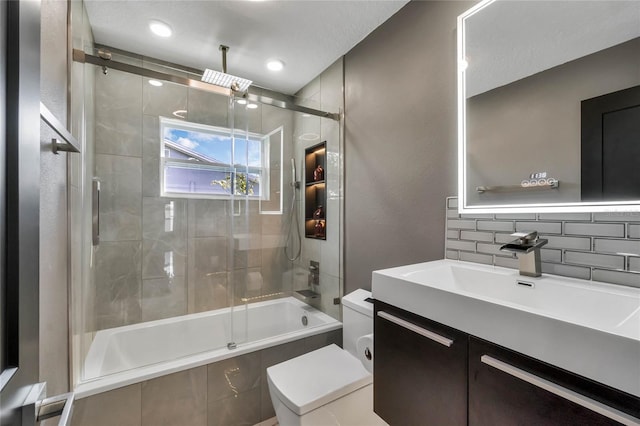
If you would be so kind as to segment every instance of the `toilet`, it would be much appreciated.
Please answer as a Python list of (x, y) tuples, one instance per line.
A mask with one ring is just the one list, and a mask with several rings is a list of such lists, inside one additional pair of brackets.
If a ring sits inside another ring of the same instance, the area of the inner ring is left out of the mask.
[(267, 369), (268, 388), (278, 421), (281, 426), (372, 425), (386, 425), (373, 411), (373, 304), (370, 300), (371, 293), (365, 290), (359, 289), (343, 297), (343, 349), (333, 344), (273, 366)]

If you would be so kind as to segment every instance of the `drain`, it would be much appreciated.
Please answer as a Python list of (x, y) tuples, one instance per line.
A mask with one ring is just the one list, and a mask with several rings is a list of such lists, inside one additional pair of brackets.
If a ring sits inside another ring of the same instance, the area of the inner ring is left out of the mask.
[(306, 315), (304, 315), (301, 317), (301, 321), (303, 326), (307, 326), (308, 324), (308, 319)]

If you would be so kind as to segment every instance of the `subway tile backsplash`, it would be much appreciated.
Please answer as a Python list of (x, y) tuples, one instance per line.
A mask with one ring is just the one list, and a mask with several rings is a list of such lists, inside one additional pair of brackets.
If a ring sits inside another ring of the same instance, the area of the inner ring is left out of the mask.
[(640, 213), (565, 213), (489, 214), (459, 215), (457, 211), (458, 204), (457, 197), (448, 197), (446, 204), (447, 230), (446, 234), (445, 257), (449, 259), (460, 260), (517, 269), (518, 265), (517, 257), (513, 254), (499, 251), (500, 245), (512, 240), (510, 233), (535, 230), (550, 242), (541, 250), (542, 270), (546, 273), (636, 287), (640, 287)]

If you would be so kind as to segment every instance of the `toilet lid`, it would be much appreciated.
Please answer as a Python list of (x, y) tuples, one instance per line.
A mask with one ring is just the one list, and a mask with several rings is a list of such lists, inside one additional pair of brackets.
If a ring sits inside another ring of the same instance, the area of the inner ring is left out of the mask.
[(361, 363), (358, 359), (336, 345), (333, 344), (268, 368), (267, 375), (273, 390), (280, 400), (291, 410), (298, 415), (302, 415), (360, 388), (372, 382), (372, 376)]

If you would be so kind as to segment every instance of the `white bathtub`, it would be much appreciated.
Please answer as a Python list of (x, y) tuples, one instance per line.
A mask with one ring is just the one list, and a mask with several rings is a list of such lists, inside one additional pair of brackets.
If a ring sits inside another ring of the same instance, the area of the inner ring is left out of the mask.
[[(168, 374), (192, 368), (310, 336), (338, 329), (342, 326), (340, 322), (293, 297), (248, 304), (246, 310), (244, 305), (235, 308), (232, 316), (228, 308), (98, 331), (89, 350), (84, 365), (83, 379), (75, 388), (76, 397), (80, 398)], [(233, 340), (237, 345), (236, 349), (228, 349), (227, 344)], [(303, 325), (303, 315), (307, 318), (307, 324)], [(232, 325), (234, 331), (232, 340), (231, 331)]]

